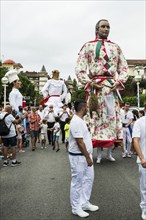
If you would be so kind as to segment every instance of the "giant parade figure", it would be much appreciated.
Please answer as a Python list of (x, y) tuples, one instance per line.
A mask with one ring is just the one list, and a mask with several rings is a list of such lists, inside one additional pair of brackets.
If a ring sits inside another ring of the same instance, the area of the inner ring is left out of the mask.
[(59, 78), (59, 74), (60, 74), (58, 70), (53, 70), (52, 73), (52, 79), (49, 79), (44, 86), (41, 91), (42, 95), (43, 93), (44, 98), (45, 99), (40, 102), (41, 105), (46, 105), (45, 111), (46, 113), (50, 105), (52, 105), (54, 109), (55, 114), (57, 115), (62, 111), (63, 101), (65, 98), (67, 94), (67, 88), (64, 82), (64, 81)]
[(96, 39), (92, 41), (85, 43), (79, 52), (79, 56), (77, 61), (76, 70), (76, 75), (79, 81), (84, 87), (86, 95), (88, 107), (88, 113), (86, 119), (92, 138), (93, 147), (97, 147), (98, 156), (97, 159), (97, 163), (101, 162), (102, 155), (101, 148), (108, 148), (107, 152), (107, 156), (110, 161), (115, 161), (115, 158), (112, 157), (112, 148), (115, 143), (123, 140), (122, 125), (120, 114), (119, 99), (121, 99), (120, 92), (124, 87), (123, 83), (125, 83), (128, 77), (128, 66), (125, 58), (120, 47), (116, 44), (107, 39), (110, 29), (110, 25), (108, 21), (104, 19), (101, 20), (96, 23)]
[(9, 95), (9, 102), (12, 107), (12, 111), (13, 109), (16, 113), (20, 110), (19, 109), (18, 107), (23, 105), (22, 104), (23, 97), (19, 90), (21, 87), (21, 82), (18, 76), (18, 72), (14, 69), (9, 71), (4, 75), (8, 78), (9, 83), (12, 85), (12, 90)]

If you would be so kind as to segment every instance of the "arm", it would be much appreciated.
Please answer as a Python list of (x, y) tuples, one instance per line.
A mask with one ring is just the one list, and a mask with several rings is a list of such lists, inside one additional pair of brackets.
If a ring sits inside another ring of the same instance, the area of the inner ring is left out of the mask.
[(65, 99), (65, 98), (67, 94), (67, 88), (65, 84), (66, 83), (63, 83), (62, 88), (63, 92), (60, 97), (61, 97), (61, 100)]
[(84, 155), (86, 159), (88, 166), (92, 166), (93, 165), (93, 161), (92, 161), (88, 152), (86, 149), (85, 143), (84, 143), (82, 138), (76, 138), (76, 141), (78, 146), (80, 150)]
[(48, 80), (42, 89), (41, 92), (43, 94), (44, 98), (48, 97), (49, 91), (50, 81)]
[(79, 53), (79, 56), (77, 60), (77, 64), (75, 70), (76, 75), (81, 84), (85, 85), (84, 86), (89, 82), (90, 82), (90, 80), (87, 74), (88, 59), (88, 55), (86, 47), (87, 47), (86, 44), (85, 44)]
[(142, 152), (140, 147), (139, 138), (138, 137), (134, 137), (133, 140), (134, 147), (140, 159), (141, 163), (141, 166), (142, 164), (143, 168), (146, 168), (146, 158), (144, 158), (144, 156)]

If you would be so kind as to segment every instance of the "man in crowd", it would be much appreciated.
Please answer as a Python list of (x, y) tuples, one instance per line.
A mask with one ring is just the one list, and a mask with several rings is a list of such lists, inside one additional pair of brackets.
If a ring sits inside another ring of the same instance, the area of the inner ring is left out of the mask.
[(16, 151), (17, 141), (16, 134), (15, 123), (18, 123), (18, 120), (17, 120), (13, 117), (11, 113), (12, 111), (12, 107), (9, 105), (8, 105), (3, 109), (5, 110), (0, 113), (0, 119), (4, 118), (5, 116), (5, 122), (7, 126), (10, 130), (10, 131), (8, 135), (2, 136), (3, 147), (3, 151), (4, 157), (3, 167), (7, 167), (8, 165), (7, 154), (8, 156), (8, 149), (10, 148), (12, 152), (12, 161), (11, 166), (14, 167), (21, 164), (21, 162), (17, 161), (16, 158)]
[(121, 114), (122, 121), (123, 131), (123, 141), (124, 147), (123, 158), (127, 158), (125, 157), (131, 158), (130, 147), (131, 149), (132, 137), (132, 131), (131, 124), (133, 120), (133, 113), (130, 111), (129, 110), (130, 104), (129, 103), (125, 103), (124, 110)]
[(138, 155), (137, 160), (138, 165), (139, 169), (140, 185), (140, 191), (141, 199), (140, 206), (142, 210), (142, 214), (141, 216), (143, 220), (146, 220), (146, 102), (144, 105), (145, 116), (141, 117), (135, 122), (133, 130), (133, 135), (132, 133), (134, 147)]
[(74, 103), (74, 107), (76, 112), (73, 117), (70, 124), (69, 148), (69, 158), (71, 169), (71, 178), (70, 198), (72, 210), (72, 213), (81, 217), (86, 217), (90, 215), (85, 211), (97, 211), (100, 207), (93, 205), (89, 202), (91, 194), (94, 178), (94, 172), (92, 155), (93, 149), (92, 143), (89, 131), (87, 127), (86, 123), (83, 119), (87, 112), (87, 107), (85, 102), (83, 101), (77, 101)]
[(37, 108), (33, 107), (31, 108), (31, 112), (28, 116), (28, 117), (30, 124), (30, 131), (31, 141), (32, 147), (32, 151), (35, 151), (36, 147), (36, 143), (38, 136), (40, 125), (41, 119), (39, 115), (36, 111), (36, 109)]

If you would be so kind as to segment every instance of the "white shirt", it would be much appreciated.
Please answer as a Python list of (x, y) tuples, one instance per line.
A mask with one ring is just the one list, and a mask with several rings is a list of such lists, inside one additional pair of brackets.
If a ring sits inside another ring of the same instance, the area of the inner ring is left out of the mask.
[[(142, 117), (137, 120), (134, 125), (133, 129), (132, 138), (136, 137), (140, 138), (140, 147), (143, 154), (146, 160), (146, 115)], [(137, 156), (137, 163), (141, 163), (140, 160), (139, 156), (138, 158)]]
[(46, 121), (53, 123), (51, 122), (55, 122), (55, 117), (57, 117), (57, 115), (53, 112), (55, 111), (51, 112), (48, 112), (48, 108), (45, 113), (45, 115), (44, 119), (48, 120)]
[(133, 119), (133, 113), (130, 111), (126, 112), (124, 111), (121, 113), (122, 123), (126, 123), (125, 124), (129, 123), (130, 120)]
[(60, 95), (62, 101), (66, 96), (67, 94), (67, 88), (63, 80), (59, 80), (49, 79), (44, 86), (41, 91), (44, 97), (46, 98), (48, 96), (56, 95)]
[(39, 109), (37, 112), (39, 115), (42, 121), (44, 118), (44, 110), (40, 111)]
[[(16, 131), (15, 126), (12, 122), (16, 121), (15, 120), (15, 119), (12, 114), (9, 114), (7, 117), (6, 115), (5, 122), (9, 129), (10, 126), (10, 131), (8, 135), (2, 136), (2, 138), (8, 138), (16, 136)], [(6, 112), (1, 112), (0, 115), (0, 119), (2, 119), (5, 115), (6, 114), (8, 113)]]
[[(61, 121), (65, 122), (66, 118), (70, 117), (69, 116), (68, 112), (63, 112), (65, 113), (62, 112), (59, 114), (63, 116), (60, 117), (60, 121)], [(62, 114), (62, 113), (63, 113), (64, 114)]]
[[(60, 135), (60, 125), (59, 122), (56, 122), (53, 127), (55, 129), (53, 130), (53, 134), (55, 134), (56, 136), (59, 136)], [(56, 132), (59, 129), (59, 131), (57, 133)], [(56, 134), (55, 133), (56, 133)]]
[(76, 115), (74, 115), (72, 119), (70, 124), (69, 135), (69, 152), (74, 153), (81, 153), (81, 152), (77, 144), (76, 139), (77, 138), (83, 138), (83, 142), (85, 143), (86, 148), (88, 152), (88, 153), (92, 153), (93, 152), (93, 148), (90, 134), (85, 121)]
[(41, 134), (47, 134), (47, 130), (48, 128), (47, 124), (41, 124)]
[(18, 112), (19, 109), (17, 108), (20, 106), (22, 106), (22, 98), (23, 100), (22, 95), (18, 89), (14, 88), (13, 88), (9, 95), (9, 100), (10, 104), (12, 107), (12, 109)]

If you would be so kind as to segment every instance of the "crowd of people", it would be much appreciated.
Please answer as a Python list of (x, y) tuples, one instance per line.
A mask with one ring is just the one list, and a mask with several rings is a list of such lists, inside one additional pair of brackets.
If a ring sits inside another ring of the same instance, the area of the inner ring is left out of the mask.
[(146, 103), (143, 111), (139, 111), (138, 114), (129, 110), (130, 104), (126, 102), (124, 107), (120, 109), (119, 100), (121, 100), (120, 91), (124, 89), (124, 84), (128, 78), (128, 65), (120, 47), (107, 39), (110, 29), (110, 24), (105, 18), (97, 22), (95, 29), (95, 40), (85, 43), (80, 51), (75, 70), (77, 78), (84, 87), (86, 95), (86, 100), (76, 100), (72, 109), (63, 102), (67, 96), (67, 88), (63, 80), (60, 79), (58, 70), (52, 70), (52, 78), (47, 81), (41, 91), (44, 97), (38, 108), (34, 107), (22, 109), (22, 96), (19, 90), (21, 84), (15, 70), (9, 71), (6, 75), (13, 87), (9, 97), (10, 104), (3, 109), (0, 115), (1, 121), (5, 116), (5, 122), (10, 131), (7, 135), (1, 135), (1, 140), (3, 145), (2, 152), (4, 157), (3, 166), (7, 168), (9, 153), (12, 153), (12, 161), (11, 166), (16, 166), (21, 164), (16, 158), (16, 152), (25, 153), (24, 144), (28, 143), (26, 138), (30, 137), (31, 145), (31, 149), (34, 153), (37, 147), (37, 141), (43, 151), (50, 145), (57, 153), (60, 149), (60, 141), (64, 144), (69, 155), (69, 159), (71, 168), (71, 182), (70, 197), (72, 213), (81, 217), (86, 217), (90, 215), (87, 211), (97, 211), (99, 207), (90, 203), (90, 198), (94, 179), (93, 154), (93, 148), (97, 148), (97, 158), (96, 163), (100, 165), (102, 158), (102, 151), (107, 147), (107, 159), (114, 163), (116, 160), (112, 155), (113, 150), (120, 145), (122, 148), (122, 158), (130, 158), (135, 148), (138, 159), (140, 178), (140, 183), (141, 201), (140, 206), (142, 210), (142, 219), (146, 220), (146, 180), (145, 182), (146, 171)]

